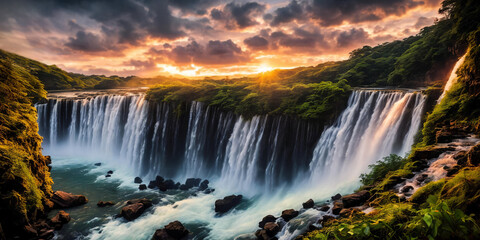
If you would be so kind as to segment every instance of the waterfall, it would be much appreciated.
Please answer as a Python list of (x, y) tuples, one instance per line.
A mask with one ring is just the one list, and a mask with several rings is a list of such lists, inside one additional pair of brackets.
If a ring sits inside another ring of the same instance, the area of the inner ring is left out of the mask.
[(351, 93), (347, 108), (333, 125), (325, 129), (320, 124), (310, 121), (304, 121), (288, 116), (255, 116), (249, 119), (195, 101), (182, 109), (169, 103), (153, 104), (146, 101), (143, 95), (103, 95), (83, 99), (65, 98), (51, 99), (45, 104), (36, 104), (40, 133), (44, 138), (44, 147), (47, 154), (74, 154), (108, 162), (129, 170), (132, 174), (144, 177), (159, 175), (181, 179), (196, 177), (217, 179), (223, 185), (241, 193), (253, 189), (268, 190), (300, 180), (309, 179), (313, 182), (342, 177), (356, 180), (369, 164), (391, 153), (405, 154), (413, 143), (413, 139), (420, 126), (425, 97), (419, 93), (398, 91), (373, 91), (362, 90)]
[(403, 155), (408, 152), (421, 123), (425, 97), (417, 93), (407, 93), (395, 91), (390, 92), (376, 91), (356, 91), (350, 97), (347, 108), (333, 125), (325, 130), (314, 150), (313, 160), (310, 164), (311, 179), (317, 182), (321, 180), (326, 181), (330, 179), (342, 179), (346, 181), (355, 181), (361, 173), (366, 171), (368, 165), (373, 163), (377, 160), (392, 153)]
[(442, 93), (438, 100), (439, 103), (443, 98), (444, 98), (446, 94), (457, 81), (458, 80), (457, 71), (464, 61), (466, 56), (466, 52), (456, 63), (454, 66), (454, 67), (446, 84)]

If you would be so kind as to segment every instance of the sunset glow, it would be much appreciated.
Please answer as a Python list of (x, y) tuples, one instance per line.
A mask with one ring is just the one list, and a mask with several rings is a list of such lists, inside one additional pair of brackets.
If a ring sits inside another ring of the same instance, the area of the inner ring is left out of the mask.
[(35, 1), (27, 0), (1, 4), (0, 17), (5, 24), (0, 24), (0, 48), (50, 64), (54, 64), (69, 71), (87, 74), (155, 76), (160, 75), (181, 75), (189, 77), (198, 77), (216, 75), (245, 75), (270, 71), (276, 68), (291, 68), (301, 66), (313, 66), (326, 61), (346, 60), (350, 51), (365, 45), (375, 45), (404, 38), (415, 34), (441, 17), (437, 12), (440, 2), (436, 0), (403, 0), (385, 4), (381, 1), (358, 2), (351, 0), (340, 6), (332, 6), (321, 0), (310, 0), (222, 1), (218, 0), (162, 1), (152, 4), (137, 0), (123, 0), (113, 4), (108, 1), (99, 1), (95, 4), (83, 4), (65, 0), (59, 5), (55, 1), (40, 4)]

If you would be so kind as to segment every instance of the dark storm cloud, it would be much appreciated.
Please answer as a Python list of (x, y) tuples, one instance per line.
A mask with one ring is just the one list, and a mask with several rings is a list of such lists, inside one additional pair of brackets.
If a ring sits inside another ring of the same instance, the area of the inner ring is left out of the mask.
[(219, 2), (219, 0), (169, 0), (170, 5), (171, 5), (178, 8), (184, 12), (194, 13), (199, 15), (203, 15), (207, 13), (207, 11), (206, 11), (208, 8), (213, 6)]
[(301, 19), (305, 17), (304, 12), (304, 6), (303, 6), (296, 0), (292, 0), (287, 6), (280, 8), (276, 9), (274, 13), (275, 15), (272, 20), (271, 23), (272, 26), (276, 26), (283, 23), (286, 23)]
[(256, 2), (249, 2), (242, 4), (238, 4), (231, 2), (222, 9), (221, 10), (216, 8), (212, 10), (210, 14), (211, 18), (220, 22), (223, 22), (225, 27), (228, 29), (242, 29), (253, 26), (259, 23), (255, 20), (255, 17), (262, 15), (266, 8), (265, 5), (260, 4)]
[(82, 31), (78, 31), (75, 37), (70, 37), (68, 42), (65, 44), (66, 46), (72, 48), (70, 49), (77, 50), (87, 52), (95, 52), (104, 51), (108, 50), (104, 43), (99, 36), (89, 32)]
[(272, 31), (269, 29), (262, 29), (259, 34), (253, 37), (247, 38), (243, 41), (251, 51), (270, 50), (282, 51), (287, 53), (302, 54), (315, 54), (329, 52), (334, 52), (343, 49), (359, 47), (372, 42), (372, 40), (367, 32), (361, 28), (354, 28), (344, 31), (340, 31), (333, 29), (321, 29), (318, 27), (311, 27), (307, 28), (302, 28), (296, 27), (287, 32), (285, 31)]
[(172, 61), (178, 64), (188, 65), (189, 64), (216, 65), (221, 65), (243, 63), (249, 61), (249, 54), (245, 52), (231, 40), (221, 41), (217, 40), (213, 41), (209, 41), (206, 45), (202, 45), (193, 40), (191, 40), (188, 44), (174, 47), (172, 50), (159, 49), (151, 49), (149, 53), (152, 55), (160, 55), (168, 57)]
[(249, 49), (256, 50), (264, 50), (268, 49), (269, 42), (268, 41), (268, 40), (262, 37), (258, 36), (253, 36), (255, 37), (248, 38), (244, 40), (244, 42), (248, 47)]
[(286, 6), (275, 10), (273, 20), (269, 23), (273, 26), (312, 18), (318, 24), (322, 26), (330, 26), (339, 25), (345, 22), (356, 23), (371, 21), (379, 21), (386, 17), (394, 15), (399, 16), (406, 13), (408, 10), (425, 4), (429, 5), (432, 3), (419, 0), (370, 0), (366, 1), (350, 0), (314, 0), (310, 1), (306, 0), (293, 0)]
[(362, 29), (363, 28), (358, 29), (354, 28), (348, 31), (344, 31), (339, 34), (336, 39), (337, 42), (337, 46), (341, 48), (344, 47), (349, 47), (356, 44), (360, 42), (364, 42), (369, 38), (369, 34)]
[[(13, 25), (24, 31), (42, 31), (46, 32), (55, 31), (62, 33), (68, 33), (74, 30), (75, 36), (70, 36), (66, 45), (73, 49), (87, 52), (108, 50), (113, 47), (92, 46), (92, 44), (104, 42), (108, 39), (108, 44), (136, 44), (142, 39), (148, 36), (166, 39), (175, 39), (186, 35), (182, 28), (188, 21), (172, 16), (167, 0), (155, 1), (127, 0), (97, 0), (93, 1), (81, 0), (48, 0), (44, 1), (28, 0), (18, 0), (11, 3), (0, 1), (0, 26), (2, 31), (10, 31)], [(175, 4), (179, 6), (193, 7), (195, 4), (184, 1)], [(90, 26), (80, 24), (72, 18), (78, 18), (90, 23)], [(96, 28), (104, 34), (102, 36), (91, 33)], [(109, 30), (107, 35), (105, 29)]]

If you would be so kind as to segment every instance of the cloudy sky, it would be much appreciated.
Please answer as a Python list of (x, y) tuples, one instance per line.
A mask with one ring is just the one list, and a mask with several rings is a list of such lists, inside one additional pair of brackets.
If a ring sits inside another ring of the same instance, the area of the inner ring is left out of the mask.
[(438, 16), (439, 0), (270, 0), (262, 1), (248, 0), (244, 1), (202, 0), (7, 0), (0, 0), (0, 48), (50, 64), (54, 64), (68, 71), (89, 74), (153, 76), (157, 75), (180, 74), (188, 76), (199, 76), (256, 73), (275, 68), (286, 68), (315, 65), (325, 61), (345, 59), (351, 50), (366, 45), (374, 45), (403, 38), (418, 33), (421, 28), (432, 24)]

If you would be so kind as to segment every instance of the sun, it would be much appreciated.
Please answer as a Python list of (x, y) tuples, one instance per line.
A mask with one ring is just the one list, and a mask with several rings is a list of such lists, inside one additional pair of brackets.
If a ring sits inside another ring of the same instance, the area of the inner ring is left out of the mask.
[(257, 67), (257, 72), (259, 73), (263, 73), (268, 72), (274, 70), (274, 68), (268, 65), (261, 65)]

